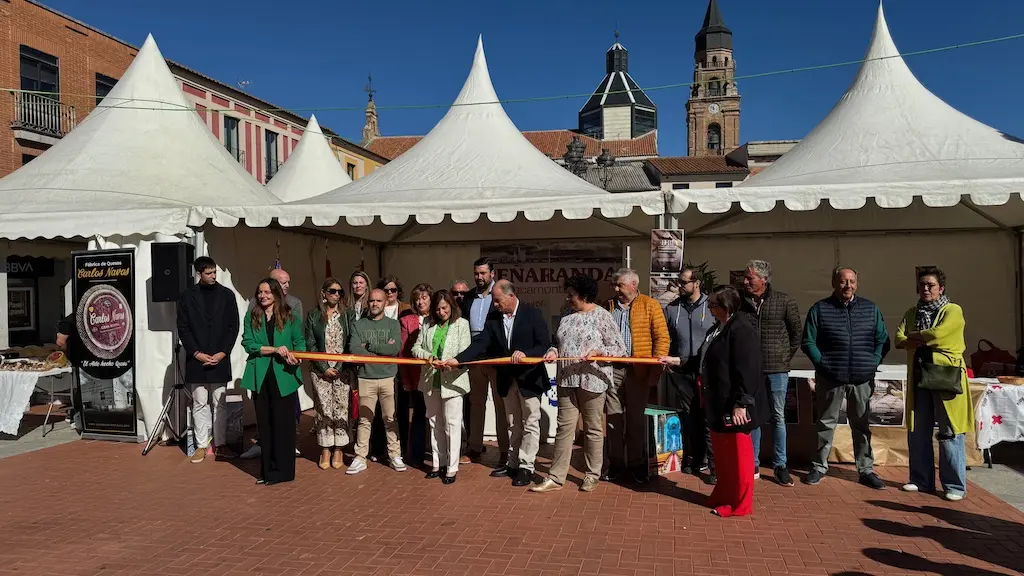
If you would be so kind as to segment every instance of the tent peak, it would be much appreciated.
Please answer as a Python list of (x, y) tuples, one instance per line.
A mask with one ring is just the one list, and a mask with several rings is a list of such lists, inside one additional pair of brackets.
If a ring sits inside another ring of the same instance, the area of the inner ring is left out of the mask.
[(308, 122), (305, 129), (307, 132), (311, 132), (319, 134), (322, 134), (322, 130), (314, 114), (312, 114)]
[(902, 59), (899, 52), (894, 43), (885, 18), (882, 2), (879, 2), (874, 28), (866, 57), (867, 60), (883, 58), (898, 58)]
[(481, 33), (479, 37), (470, 72), (463, 87), (455, 101), (454, 106), (474, 104), (487, 104), (498, 105), (498, 99), (489, 75)]

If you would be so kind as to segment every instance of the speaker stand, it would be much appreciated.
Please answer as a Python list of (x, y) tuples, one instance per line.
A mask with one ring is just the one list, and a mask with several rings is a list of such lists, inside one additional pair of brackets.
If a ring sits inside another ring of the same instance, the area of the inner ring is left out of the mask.
[[(191, 406), (192, 395), (184, 384), (180, 384), (176, 383), (172, 389), (162, 409), (148, 441), (142, 452), (143, 456), (147, 455), (162, 436), (165, 429), (169, 432), (170, 436), (178, 443), (184, 438), (175, 431), (170, 418), (171, 410), (177, 410), (180, 396), (179, 392), (184, 394), (190, 401), (188, 406)], [(185, 434), (191, 426), (191, 421), (185, 429)]]

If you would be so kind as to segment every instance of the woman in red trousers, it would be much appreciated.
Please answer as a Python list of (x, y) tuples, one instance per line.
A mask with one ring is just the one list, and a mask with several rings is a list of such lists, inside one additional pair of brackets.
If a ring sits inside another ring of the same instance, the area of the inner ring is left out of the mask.
[[(765, 421), (767, 405), (767, 382), (762, 371), (759, 339), (757, 332), (745, 314), (738, 314), (742, 300), (737, 290), (730, 285), (714, 290), (708, 301), (709, 309), (718, 322), (709, 332), (701, 351), (700, 371), (702, 386), (702, 399), (710, 431), (718, 481), (707, 502), (713, 513), (722, 517), (750, 515), (753, 511), (754, 472), (753, 461), (753, 447), (749, 433)], [(667, 357), (662, 360), (667, 364), (677, 364), (680, 359)]]

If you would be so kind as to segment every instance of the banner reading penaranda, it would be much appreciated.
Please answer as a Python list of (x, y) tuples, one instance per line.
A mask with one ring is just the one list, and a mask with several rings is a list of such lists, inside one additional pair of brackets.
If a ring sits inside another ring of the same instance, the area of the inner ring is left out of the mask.
[(135, 382), (136, 352), (135, 348), (134, 249), (118, 249), (73, 253), (74, 275), (73, 283), (74, 321), (77, 329), (75, 374), (75, 402), (82, 416), (83, 437), (134, 441), (138, 439)]

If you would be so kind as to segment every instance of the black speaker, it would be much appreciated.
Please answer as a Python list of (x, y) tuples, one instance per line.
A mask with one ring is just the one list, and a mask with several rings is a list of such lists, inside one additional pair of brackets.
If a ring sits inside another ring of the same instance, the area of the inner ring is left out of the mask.
[(151, 297), (153, 302), (176, 302), (181, 294), (194, 284), (194, 277), (192, 266), (195, 256), (195, 249), (191, 244), (180, 242), (151, 244), (152, 281), (151, 286)]

